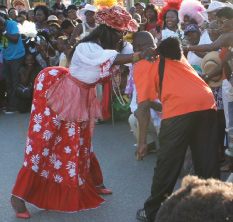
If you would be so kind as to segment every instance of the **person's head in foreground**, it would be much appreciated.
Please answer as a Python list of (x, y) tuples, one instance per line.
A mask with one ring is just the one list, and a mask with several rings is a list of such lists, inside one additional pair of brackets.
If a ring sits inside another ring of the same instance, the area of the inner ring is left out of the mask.
[(232, 31), (233, 29), (233, 9), (229, 7), (225, 7), (218, 10), (218, 12), (216, 14), (216, 18), (219, 28), (222, 33), (226, 33)]
[(233, 221), (233, 184), (224, 182), (214, 179), (206, 179), (208, 180), (200, 179), (195, 176), (187, 176), (183, 179), (181, 188), (173, 194), (164, 202), (159, 211), (156, 218), (155, 222), (221, 222), (227, 222)]
[[(157, 55), (163, 56), (166, 58), (168, 58), (174, 60), (180, 60), (182, 56), (183, 52), (181, 46), (181, 44), (178, 38), (173, 36), (163, 40), (162, 40), (158, 47), (155, 50)], [(154, 48), (156, 47), (152, 34), (146, 31), (142, 31), (142, 32), (137, 33), (133, 41), (133, 48), (135, 52), (144, 50), (151, 47)]]

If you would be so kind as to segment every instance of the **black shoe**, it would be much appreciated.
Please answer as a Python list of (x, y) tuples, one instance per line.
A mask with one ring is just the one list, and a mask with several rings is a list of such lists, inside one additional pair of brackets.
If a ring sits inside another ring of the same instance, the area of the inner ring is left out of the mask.
[(146, 219), (146, 214), (144, 209), (139, 209), (136, 214), (136, 219), (137, 219), (141, 221), (148, 222), (147, 217)]

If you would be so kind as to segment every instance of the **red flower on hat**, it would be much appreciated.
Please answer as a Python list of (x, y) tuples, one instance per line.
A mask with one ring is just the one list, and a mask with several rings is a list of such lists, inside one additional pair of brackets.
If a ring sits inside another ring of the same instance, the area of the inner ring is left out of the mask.
[(106, 24), (106, 25), (116, 29), (116, 30), (121, 31), (137, 32), (138, 28), (138, 27), (137, 23), (133, 20), (132, 19), (131, 15), (124, 9), (119, 6), (113, 6), (113, 7), (106, 9), (101, 10), (98, 12), (97, 12), (95, 16), (97, 21), (102, 24)]

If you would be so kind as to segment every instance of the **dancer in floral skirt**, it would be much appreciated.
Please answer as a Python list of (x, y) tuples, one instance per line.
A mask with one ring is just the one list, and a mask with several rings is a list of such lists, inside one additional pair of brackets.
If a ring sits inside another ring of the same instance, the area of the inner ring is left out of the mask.
[(97, 12), (96, 17), (100, 24), (89, 36), (84, 38), (74, 49), (74, 54), (72, 58), (70, 69), (59, 67), (50, 67), (43, 70), (38, 75), (34, 85), (34, 95), (25, 153), (24, 163), (18, 175), (12, 194), (11, 203), (16, 213), (17, 217), (26, 218), (31, 217), (25, 206), (25, 201), (30, 203), (42, 209), (66, 212), (73, 212), (86, 209), (97, 208), (105, 201), (99, 194), (109, 194), (113, 192), (106, 189), (103, 185), (102, 173), (98, 162), (95, 156), (91, 142), (96, 118), (101, 118), (101, 113), (95, 91), (96, 84), (109, 78), (115, 65), (127, 63), (155, 55), (153, 49), (148, 49), (140, 53), (135, 53), (131, 55), (126, 55), (118, 54), (123, 44), (123, 32), (128, 31), (134, 32), (137, 31), (137, 26), (131, 18), (130, 14), (120, 7), (114, 6)]

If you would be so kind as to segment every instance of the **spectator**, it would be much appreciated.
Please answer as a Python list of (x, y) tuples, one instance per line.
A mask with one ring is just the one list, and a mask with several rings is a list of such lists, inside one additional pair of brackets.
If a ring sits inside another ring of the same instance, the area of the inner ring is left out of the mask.
[(18, 12), (22, 10), (25, 10), (25, 4), (24, 0), (12, 0), (12, 2), (11, 3), (14, 8), (16, 8), (16, 9)]
[(221, 34), (221, 32), (218, 26), (218, 24), (216, 20), (214, 20), (210, 22), (209, 27), (207, 30), (209, 35), (212, 42), (216, 41)]
[(51, 40), (57, 40), (58, 37), (63, 35), (62, 34), (62, 33), (60, 25), (56, 23), (51, 23), (49, 26), (49, 32)]
[(56, 15), (58, 19), (62, 22), (66, 19), (65, 14), (64, 16), (64, 12), (57, 12)]
[[(216, 101), (217, 109), (218, 130), (218, 134), (219, 156), (219, 162), (225, 166), (221, 166), (221, 171), (224, 170), (228, 170), (228, 168), (227, 161), (224, 165), (225, 159), (225, 146), (224, 148), (225, 132), (226, 125), (225, 123), (224, 110), (222, 96), (222, 75), (218, 75), (220, 76), (215, 77), (209, 81), (208, 80), (208, 84), (211, 88)], [(217, 51), (213, 51), (209, 53), (203, 58), (201, 66), (203, 75), (210, 73), (212, 71), (221, 64), (221, 61), (219, 57), (219, 52)], [(215, 22), (214, 20), (212, 23)]]
[(70, 45), (69, 40), (68, 38), (64, 36), (60, 36), (59, 38), (58, 36), (57, 43), (57, 47), (59, 52), (61, 53), (59, 59), (59, 66), (68, 67), (69, 67), (69, 64), (67, 64), (67, 57), (69, 52), (71, 48)]
[[(201, 32), (197, 25), (193, 24), (191, 24), (187, 26), (184, 33), (185, 35), (185, 39), (187, 40), (190, 45), (199, 45), (201, 34)], [(201, 75), (201, 68), (200, 70), (202, 59), (206, 54), (205, 52), (199, 53), (197, 53), (189, 51), (187, 55), (187, 59), (191, 66), (193, 66), (196, 71)]]
[(134, 6), (135, 6), (135, 10), (134, 13), (138, 13), (141, 17), (142, 24), (143, 23), (147, 22), (146, 21), (145, 14), (144, 13), (145, 7), (146, 9), (145, 3), (141, 2), (136, 2)]
[(130, 7), (129, 12), (131, 14), (132, 18), (135, 12), (135, 7)]
[(82, 22), (78, 17), (77, 14), (77, 10), (78, 10), (76, 6), (74, 5), (70, 5), (67, 7), (67, 11), (69, 19), (73, 20), (72, 21), (75, 25), (75, 26), (79, 24), (79, 23), (83, 23)]
[(216, 20), (216, 12), (223, 7), (224, 7), (226, 6), (222, 3), (218, 1), (212, 1), (209, 6), (207, 10), (202, 11), (201, 14), (204, 16), (205, 20), (209, 22), (209, 23), (214, 20)]
[(3, 64), (3, 56), (1, 50), (0, 52), (0, 109), (4, 108), (5, 106), (6, 98), (5, 93), (6, 95), (6, 85), (3, 75), (3, 68), (2, 70), (3, 66), (2, 68)]
[(1, 44), (2, 42), (1, 47), (3, 55), (3, 68), (4, 78), (6, 82), (7, 86), (7, 94), (8, 102), (5, 114), (9, 114), (14, 112), (17, 111), (17, 107), (18, 99), (15, 97), (14, 92), (20, 81), (20, 78), (18, 72), (24, 61), (25, 50), (23, 44), (21, 34), (20, 36), (18, 28), (16, 23), (17, 22), (6, 19), (8, 18), (5, 12), (1, 10), (0, 17), (0, 32), (2, 37)]
[[(161, 114), (162, 108), (161, 103), (157, 103), (156, 101), (156, 110), (150, 109), (150, 111), (151, 117), (150, 115), (150, 120), (147, 132), (147, 140), (146, 138), (147, 146), (147, 154), (151, 152), (152, 151), (156, 151), (156, 148), (159, 149), (159, 145), (158, 136), (160, 128), (161, 120)], [(138, 135), (138, 121), (136, 115), (136, 111), (138, 107), (137, 100), (137, 96), (136, 87), (134, 84), (133, 89), (133, 91), (132, 100), (130, 104), (130, 108), (132, 113), (129, 117), (128, 121), (132, 130), (133, 130), (134, 137), (138, 140), (137, 141), (139, 140)], [(155, 103), (154, 101), (150, 103)]]
[[(28, 53), (28, 54), (25, 55), (25, 59), (24, 64), (19, 70), (20, 78), (21, 85), (26, 86), (24, 87), (28, 86), (30, 91), (32, 92), (35, 79), (41, 70), (41, 68), (38, 63), (37, 63), (33, 54)], [(30, 98), (19, 98), (19, 101), (17, 106), (20, 113), (24, 113), (29, 111), (32, 103), (32, 97)]]
[(61, 23), (61, 27), (68, 39), (70, 40), (70, 39), (75, 28), (75, 26), (72, 21), (73, 20), (67, 19), (66, 19)]
[(71, 37), (70, 44), (73, 45), (85, 37), (97, 27), (94, 16), (96, 11), (97, 11), (97, 8), (94, 6), (87, 4), (84, 8), (79, 11), (79, 16), (83, 19), (81, 20), (85, 22), (76, 26)]
[(204, 9), (208, 9), (209, 6), (212, 1), (213, 0), (201, 0), (201, 4), (206, 8)]
[(233, 39), (232, 33), (233, 29), (232, 25), (233, 15), (233, 9), (228, 7), (224, 7), (224, 8), (219, 9), (216, 14), (217, 21), (219, 28), (223, 34), (215, 41), (211, 44), (206, 44), (195, 46), (190, 46), (184, 47), (184, 50), (199, 52), (203, 52), (217, 50), (221, 49), (219, 56), (222, 61), (222, 63), (215, 69), (207, 75), (205, 75), (204, 80), (207, 82), (214, 77), (221, 75), (223, 75), (222, 94), (222, 98), (224, 106), (224, 111), (226, 123), (226, 127), (228, 128), (229, 124), (229, 115), (233, 115), (232, 113), (228, 114), (228, 102), (232, 102), (233, 98), (229, 91), (229, 89), (232, 87), (227, 79), (230, 79), (230, 76), (223, 72), (224, 59), (228, 52), (230, 52), (229, 46), (233, 48), (232, 41), (232, 37)]
[(18, 14), (17, 10), (16, 9), (12, 7), (13, 8), (11, 8), (8, 10), (9, 18), (15, 21)]
[(7, 6), (4, 5), (0, 5), (0, 10), (2, 10), (6, 12), (7, 13), (8, 13), (8, 9)]
[(52, 23), (56, 23), (60, 25), (61, 23), (60, 19), (59, 21), (57, 17), (58, 16), (52, 15), (50, 15), (47, 20), (46, 23), (48, 26)]
[(27, 17), (27, 13), (26, 10), (20, 10), (18, 13), (18, 15), (22, 16), (20, 15), (22, 15), (26, 17)]
[(27, 18), (23, 15), (19, 16), (16, 16), (16, 21), (15, 19), (16, 22), (21, 24), (22, 26), (23, 24), (26, 19)]
[(228, 183), (213, 179), (204, 180), (199, 178), (195, 176), (186, 176), (182, 181), (181, 188), (169, 197), (163, 204), (160, 209), (156, 218), (155, 222), (185, 222), (189, 221), (194, 222), (222, 222), (233, 221), (233, 201), (233, 187), (232, 183)]
[(43, 30), (47, 32), (49, 32), (49, 30), (46, 26), (45, 20), (46, 22), (49, 16), (49, 8), (48, 10), (47, 6), (41, 5), (38, 6), (34, 9), (34, 11), (36, 18), (36, 29), (39, 30)]
[(50, 66), (57, 66), (59, 63), (59, 52), (56, 50), (54, 48), (51, 44), (50, 41), (51, 41), (47, 32), (43, 31), (42, 32), (38, 32), (37, 37), (36, 45), (37, 51), (36, 59), (39, 64), (43, 69)]
[(142, 23), (141, 22), (141, 17), (138, 13), (134, 13), (132, 17), (134, 19), (135, 19), (138, 24)]
[(142, 25), (141, 26), (141, 30), (149, 31), (156, 28), (157, 20), (158, 22), (158, 15), (159, 11), (156, 5), (152, 4), (150, 4), (146, 6), (144, 13), (146, 19), (146, 23)]
[(55, 12), (60, 12), (66, 9), (65, 5), (62, 3), (62, 0), (55, 0), (56, 3), (52, 6), (52, 11)]
[(152, 30), (151, 33), (156, 39), (156, 44), (159, 44), (161, 40), (163, 40), (171, 36), (175, 36), (179, 38), (181, 41), (184, 37), (184, 33), (183, 31), (179, 29), (179, 24), (178, 11), (174, 9), (169, 9), (164, 13), (163, 18), (163, 24), (162, 31), (160, 32), (155, 31), (157, 30)]
[(29, 10), (27, 16), (27, 20), (34, 23), (36, 22), (34, 10)]
[(182, 0), (181, 6), (179, 12), (179, 18), (182, 23), (184, 23), (185, 27), (185, 29), (188, 25), (193, 24), (200, 26), (204, 20), (204, 18), (201, 13), (201, 11), (204, 11), (205, 9), (201, 3), (196, 0), (184, 0), (183, 2)]

